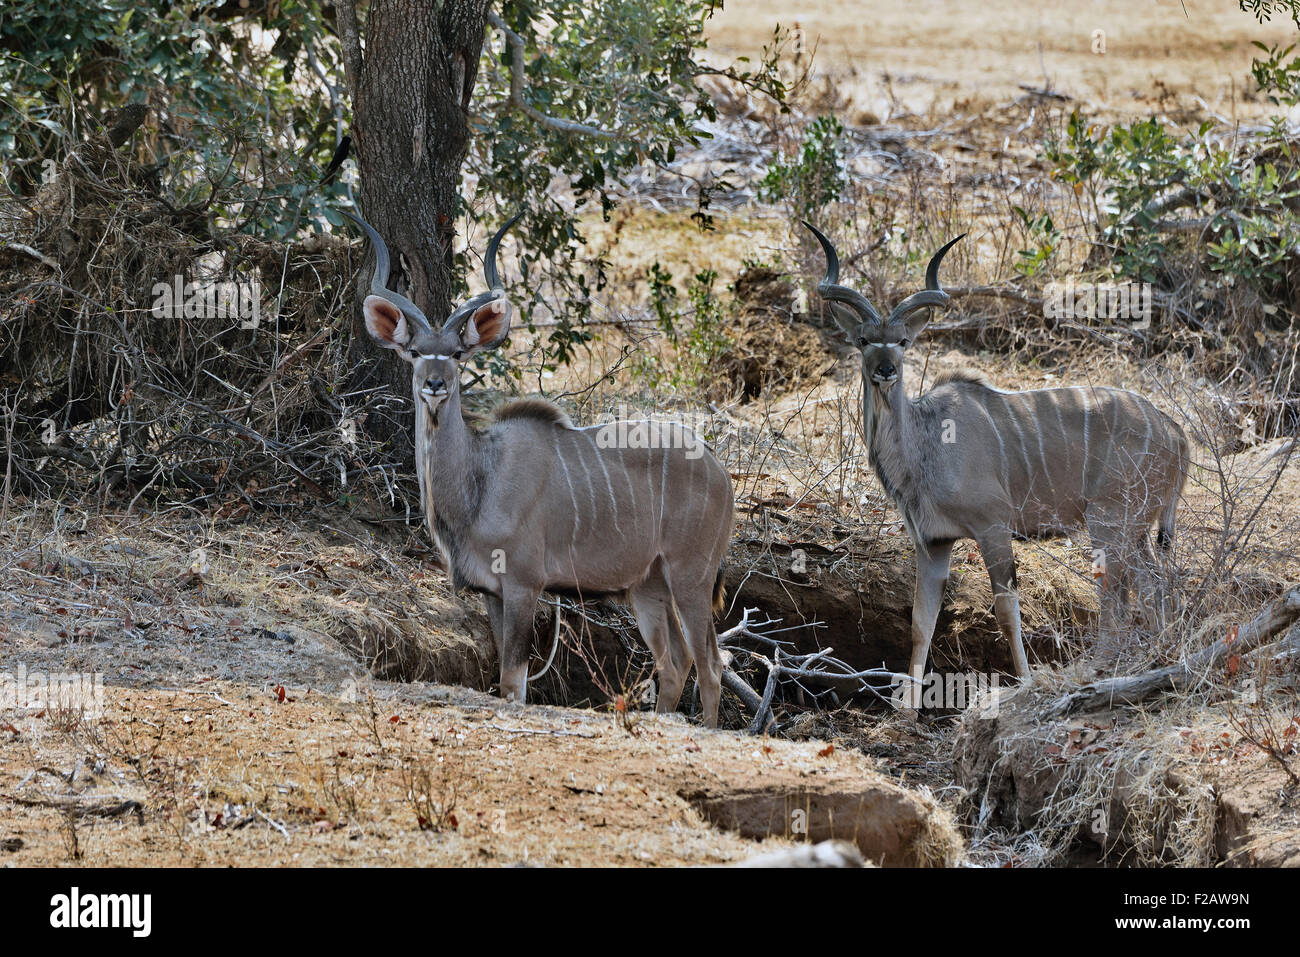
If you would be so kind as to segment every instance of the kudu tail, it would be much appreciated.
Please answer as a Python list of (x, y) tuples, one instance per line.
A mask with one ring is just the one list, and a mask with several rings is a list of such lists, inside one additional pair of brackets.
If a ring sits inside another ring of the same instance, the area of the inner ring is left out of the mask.
[(1175, 518), (1179, 496), (1174, 495), (1162, 511), (1158, 523), (1156, 538), (1157, 545), (1163, 552), (1168, 552), (1172, 546), (1172, 541), (1175, 525)]
[(719, 614), (723, 611), (725, 604), (725, 561), (719, 565), (713, 589), (713, 604), (712, 606), (714, 614)]

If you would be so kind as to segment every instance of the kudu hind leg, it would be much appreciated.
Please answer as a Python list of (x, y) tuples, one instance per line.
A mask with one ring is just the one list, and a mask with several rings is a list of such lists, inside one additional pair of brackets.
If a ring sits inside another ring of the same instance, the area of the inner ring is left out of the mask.
[(1134, 599), (1138, 616), (1145, 631), (1151, 635), (1157, 635), (1164, 631), (1166, 623), (1167, 591), (1163, 573), (1152, 550), (1149, 534), (1144, 529), (1139, 535), (1133, 574), (1134, 584)]
[(711, 728), (717, 727), (721, 692), (722, 663), (713, 620), (712, 578), (707, 575), (693, 581), (687, 594), (682, 594), (680, 590), (674, 594), (686, 642), (694, 659), (699, 686), (704, 725)]
[(1132, 530), (1122, 518), (1095, 511), (1086, 515), (1087, 526), (1094, 559), (1094, 573), (1098, 590), (1099, 611), (1098, 638), (1094, 646), (1093, 655), (1104, 668), (1112, 665), (1119, 659), (1122, 637), (1129, 624), (1129, 590), (1133, 583), (1132, 568), (1134, 557), (1128, 545)]
[(653, 654), (658, 675), (657, 712), (662, 713), (674, 711), (678, 705), (689, 671), (691, 662), (684, 638), (673, 607), (672, 593), (657, 570), (646, 581), (632, 590), (629, 597), (641, 636)]
[(932, 543), (927, 547), (918, 546), (916, 550), (916, 576), (911, 626), (912, 649), (909, 674), (913, 680), (903, 699), (911, 708), (919, 710), (925, 669), (946, 583), (949, 576), (953, 541)]
[(1018, 677), (1023, 678), (1029, 676), (1029, 666), (1022, 638), (1016, 563), (1010, 534), (1003, 531), (987, 534), (977, 540), (989, 574), (994, 598), (994, 613), (1003, 637), (1009, 643), (1014, 669)]

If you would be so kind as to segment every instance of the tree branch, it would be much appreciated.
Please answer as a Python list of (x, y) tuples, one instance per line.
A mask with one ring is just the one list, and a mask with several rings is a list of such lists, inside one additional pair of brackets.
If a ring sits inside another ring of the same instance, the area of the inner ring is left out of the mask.
[(0, 240), (0, 249), (11, 249), (17, 252), (20, 252), (32, 257), (48, 267), (59, 273), (60, 267), (58, 263), (36, 249), (28, 245), (14, 242), (9, 244)]
[(982, 285), (980, 286), (962, 286), (944, 287), (944, 291), (954, 298), (971, 297), (1001, 298), (1037, 306), (1042, 306), (1042, 295), (1032, 295), (1010, 286), (1002, 286)]
[(579, 122), (553, 117), (541, 112), (526, 101), (523, 92), (525, 76), (524, 55), (526, 44), (524, 38), (508, 27), (498, 14), (488, 11), (485, 18), (491, 25), (502, 31), (511, 50), (510, 61), (510, 86), (509, 103), (540, 125), (559, 132), (588, 136), (614, 141), (626, 139), (621, 135)]
[(357, 100), (359, 90), (358, 86), (362, 63), (362, 52), (354, 0), (336, 0), (336, 22), (342, 50), (346, 81), (354, 107)]
[(1170, 193), (1152, 200), (1143, 207), (1140, 214), (1151, 220), (1165, 215), (1175, 210), (1196, 204), (1206, 197), (1205, 193), (1199, 189), (1184, 186)]
[(1177, 233), (1199, 233), (1206, 229), (1214, 221), (1214, 217), (1200, 217), (1202, 218), (1168, 220), (1164, 219), (1154, 221), (1151, 225), (1155, 231)]

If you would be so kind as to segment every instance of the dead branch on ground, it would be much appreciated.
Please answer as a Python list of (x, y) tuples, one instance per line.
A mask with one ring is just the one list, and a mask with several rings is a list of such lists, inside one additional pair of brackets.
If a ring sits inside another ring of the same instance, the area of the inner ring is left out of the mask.
[[(814, 698), (829, 692), (838, 703), (837, 695), (871, 694), (883, 701), (889, 700), (882, 692), (897, 687), (910, 677), (883, 668), (859, 670), (832, 655), (833, 647), (806, 654), (791, 654), (793, 644), (771, 637), (784, 629), (764, 630), (780, 624), (781, 619), (752, 620), (758, 608), (745, 608), (740, 623), (718, 636), (719, 647), (729, 656), (723, 682), (738, 694), (755, 716), (747, 730), (751, 734), (764, 733), (776, 723), (771, 703), (781, 681), (790, 681)], [(732, 667), (736, 655), (745, 655), (748, 665), (764, 665), (768, 671), (761, 699)], [(739, 639), (749, 639), (770, 647), (770, 656), (736, 644)], [(822, 685), (822, 690), (807, 689), (804, 682)], [(882, 679), (889, 683), (883, 685), (872, 684)]]
[[(1229, 654), (1243, 654), (1265, 644), (1300, 620), (1300, 587), (1271, 603), (1246, 625), (1180, 663), (1136, 675), (1116, 677), (1091, 683), (1063, 696), (1053, 704), (1048, 713), (1057, 716), (1119, 705), (1135, 705), (1165, 692), (1182, 690), (1201, 680), (1204, 674), (1217, 668)], [(1286, 645), (1300, 647), (1300, 632), (1287, 640)]]

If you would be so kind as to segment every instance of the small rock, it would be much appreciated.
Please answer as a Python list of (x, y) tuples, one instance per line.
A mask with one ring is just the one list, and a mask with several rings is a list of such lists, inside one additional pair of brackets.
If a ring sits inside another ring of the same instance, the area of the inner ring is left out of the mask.
[(756, 868), (764, 867), (779, 868), (858, 868), (868, 866), (857, 848), (848, 842), (840, 840), (828, 840), (819, 843), (757, 855), (736, 863), (735, 867)]

